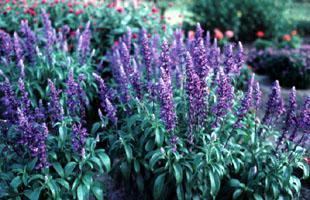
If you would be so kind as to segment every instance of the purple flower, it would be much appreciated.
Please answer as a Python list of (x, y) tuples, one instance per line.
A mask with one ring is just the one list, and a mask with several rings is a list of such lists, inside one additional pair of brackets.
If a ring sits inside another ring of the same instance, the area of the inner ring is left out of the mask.
[(179, 139), (176, 135), (172, 134), (174, 135), (171, 135), (170, 140), (170, 144), (172, 148), (172, 150), (174, 153), (177, 152), (177, 144)]
[[(3, 116), (12, 123), (17, 119), (17, 114), (16, 116), (18, 105), (18, 103), (14, 92), (11, 86), (11, 84), (8, 78), (6, 77), (5, 76), (5, 81), (0, 84), (0, 90), (4, 95), (1, 99), (2, 104), (3, 102), (3, 106), (5, 109), (4, 113), (3, 111)], [(0, 73), (1, 74), (2, 74), (1, 70)]]
[(112, 104), (108, 98), (105, 98), (105, 110), (107, 114), (107, 117), (115, 124), (116, 124), (118, 119), (117, 120), (116, 112), (117, 112), (115, 107)]
[[(203, 93), (203, 89), (201, 83), (201, 81), (195, 71), (193, 65), (192, 59), (189, 52), (187, 52), (186, 55), (186, 90), (189, 101), (189, 120), (190, 134), (192, 134), (192, 129), (197, 126), (203, 126), (202, 122), (204, 121), (205, 115), (205, 105)], [(190, 139), (191, 142), (193, 140), (191, 139)], [(192, 136), (188, 137), (192, 138)]]
[(208, 55), (209, 57), (208, 56), (209, 65), (212, 66), (212, 67), (214, 71), (214, 75), (216, 76), (220, 63), (220, 56), (221, 54), (220, 49), (217, 45), (217, 41), (218, 40), (214, 39), (214, 42), (211, 48), (210, 47), (210, 51)]
[(230, 80), (229, 76), (224, 73), (222, 68), (220, 68), (219, 73), (218, 83), (216, 91), (217, 96), (216, 99), (216, 103), (214, 107), (213, 108), (213, 112), (215, 115), (215, 120), (212, 126), (214, 128), (216, 128), (219, 124), (221, 120), (228, 112), (231, 109), (233, 101), (234, 95), (234, 90), (230, 82)]
[(234, 127), (239, 128), (241, 127), (241, 123), (240, 125), (241, 120), (245, 117), (251, 107), (252, 103), (253, 94), (254, 76), (255, 76), (254, 73), (248, 83), (248, 89), (246, 93), (241, 102), (241, 106), (238, 111), (237, 113), (237, 117), (238, 117), (237, 121), (234, 126)]
[(19, 64), (20, 60), (24, 59), (23, 58), (23, 53), (24, 55), (23, 49), (20, 38), (19, 37), (17, 33), (15, 31), (14, 34), (14, 46), (16, 61), (17, 64)]
[(124, 42), (126, 46), (126, 47), (130, 53), (131, 47), (132, 32), (130, 28), (131, 27), (127, 27), (127, 31), (126, 33), (122, 38), (122, 42)]
[(42, 99), (39, 100), (39, 105), (35, 108), (34, 113), (34, 120), (37, 122), (41, 123), (45, 122), (46, 118), (46, 111), (43, 104)]
[(78, 41), (78, 46), (77, 51), (78, 49), (78, 55), (79, 61), (81, 65), (85, 64), (88, 54), (89, 56), (90, 48), (90, 43), (91, 35), (90, 26), (90, 22), (88, 22), (84, 30), (80, 35)]
[(133, 73), (130, 77), (131, 83), (135, 91), (138, 98), (140, 99), (142, 98), (142, 94), (141, 77), (139, 70), (138, 72), (138, 67), (136, 62), (134, 58), (133, 57), (132, 62)]
[(200, 42), (196, 44), (195, 48), (194, 46), (193, 56), (194, 66), (195, 66), (197, 70), (196, 71), (202, 81), (206, 81), (205, 80), (208, 75), (210, 69), (209, 62), (207, 56), (205, 47), (203, 43), (203, 40), (200, 40)]
[(11, 38), (9, 34), (1, 30), (0, 31), (0, 56), (6, 59), (6, 62), (10, 61), (13, 51), (13, 46)]
[(151, 67), (152, 60), (151, 56), (152, 54), (149, 42), (145, 28), (144, 30), (143, 28), (140, 34), (140, 39), (141, 51), (142, 57), (145, 65), (146, 75), (146, 79), (148, 83), (151, 79), (151, 73), (152, 65)]
[(61, 90), (57, 90), (53, 82), (49, 79), (48, 82), (50, 91), (49, 94), (48, 110), (49, 116), (51, 120), (52, 124), (54, 124), (57, 122), (61, 122), (63, 118), (63, 109), (60, 103), (59, 95), (61, 92)]
[[(99, 84), (99, 91), (100, 99), (103, 101), (106, 97), (110, 97), (108, 95), (108, 88), (106, 86), (104, 81), (98, 74), (94, 73), (93, 72), (93, 76), (95, 79)], [(104, 107), (104, 105), (101, 106)]]
[(162, 77), (164, 82), (168, 82), (169, 80), (171, 83), (171, 76), (170, 78), (171, 71), (170, 66), (171, 68), (171, 60), (169, 52), (169, 48), (168, 44), (166, 40), (164, 40), (162, 44), (162, 51), (160, 57), (161, 64), (160, 67), (165, 72), (161, 74), (161, 78)]
[(267, 103), (267, 107), (264, 118), (263, 118), (262, 122), (265, 124), (269, 124), (272, 122), (273, 118), (277, 119), (278, 118), (282, 115), (285, 110), (284, 107), (283, 100), (281, 96), (281, 91), (280, 86), (278, 81), (275, 81), (274, 85), (272, 89), (272, 93), (270, 94), (269, 99)]
[(120, 51), (119, 49), (120, 54), (120, 58), (123, 66), (126, 73), (126, 74), (131, 75), (132, 73), (132, 69), (130, 65), (130, 54), (125, 43), (123, 41), (120, 46)]
[(205, 45), (203, 43), (203, 32), (204, 32), (202, 28), (201, 27), (200, 23), (197, 23), (196, 27), (195, 38), (195, 46), (200, 45), (201, 42), (203, 44), (201, 45)]
[(224, 51), (224, 71), (227, 75), (228, 74), (232, 72), (234, 72), (235, 68), (235, 62), (233, 54), (233, 48), (231, 44), (229, 44), (225, 46)]
[(28, 93), (25, 88), (24, 80), (21, 77), (18, 82), (19, 90), (21, 94), (21, 99), (20, 103), (21, 111), (28, 117), (30, 117), (32, 115), (31, 108), (31, 104)]
[(52, 56), (53, 46), (56, 40), (55, 30), (53, 28), (49, 19), (49, 17), (45, 10), (42, 10), (42, 20), (44, 28), (45, 40), (45, 45), (48, 62), (51, 64), (52, 60)]
[(74, 152), (78, 152), (81, 156), (82, 154), (85, 146), (86, 138), (88, 134), (86, 129), (82, 127), (82, 124), (80, 123), (76, 123), (72, 125), (72, 137), (71, 135), (72, 143), (72, 147), (74, 151)]
[(33, 66), (36, 60), (36, 51), (37, 41), (36, 36), (32, 30), (30, 28), (28, 24), (28, 21), (22, 21), (21, 24), (21, 31), (23, 35), (25, 44), (25, 48), (24, 52), (25, 52), (28, 59)]
[(259, 81), (258, 83), (257, 81), (254, 87), (253, 96), (253, 107), (255, 107), (256, 112), (259, 106), (260, 106), (262, 93), (260, 89)]
[(18, 129), (19, 129), (21, 133), (21, 137), (19, 141), (22, 145), (26, 146), (30, 151), (31, 155), (38, 158), (38, 162), (36, 165), (36, 169), (40, 169), (43, 168), (48, 167), (47, 157), (46, 142), (48, 134), (48, 130), (46, 124), (39, 124), (29, 119), (22, 110), (18, 109), (17, 114), (18, 112)]
[(299, 123), (302, 130), (309, 133), (310, 127), (310, 96), (307, 96), (305, 100), (302, 112), (301, 111), (300, 119), (298, 123)]
[(160, 116), (162, 121), (164, 122), (167, 132), (171, 133), (174, 129), (176, 125), (176, 117), (175, 108), (173, 100), (173, 95), (171, 89), (170, 91), (171, 85), (169, 82), (164, 82), (163, 78), (160, 78), (159, 83), (158, 93), (160, 102)]
[(205, 43), (206, 49), (209, 49), (211, 46), (210, 33), (211, 32), (207, 31), (205, 39)]
[(236, 67), (235, 71), (236, 73), (240, 73), (239, 72), (242, 67), (244, 63), (244, 58), (245, 56), (242, 43), (240, 41), (238, 44), (238, 48), (237, 55), (235, 57), (235, 69)]
[(289, 97), (289, 103), (287, 107), (286, 117), (285, 122), (285, 124), (282, 131), (283, 131), (280, 137), (277, 142), (277, 147), (281, 144), (283, 140), (286, 136), (288, 132), (291, 128), (296, 127), (297, 120), (296, 115), (296, 110), (297, 106), (296, 99), (296, 91), (294, 86), (291, 90)]

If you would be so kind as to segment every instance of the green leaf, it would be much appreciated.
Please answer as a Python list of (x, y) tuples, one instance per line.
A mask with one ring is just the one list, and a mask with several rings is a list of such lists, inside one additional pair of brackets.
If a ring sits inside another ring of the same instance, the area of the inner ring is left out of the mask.
[(86, 200), (86, 197), (87, 191), (83, 184), (80, 184), (78, 188), (77, 189), (77, 194), (78, 200), (84, 200), (85, 199)]
[(132, 149), (130, 146), (131, 145), (125, 144), (124, 145), (125, 151), (127, 159), (127, 160), (129, 163), (132, 159), (133, 158)]
[(260, 194), (256, 193), (253, 194), (255, 195), (253, 195), (255, 200), (265, 200), (263, 198)]
[(98, 184), (99, 185), (93, 185), (91, 188), (92, 193), (94, 194), (97, 200), (101, 200), (105, 199), (103, 198), (104, 194), (103, 196), (103, 191), (102, 186)]
[(164, 140), (164, 136), (162, 132), (161, 132), (159, 128), (156, 128), (155, 131), (155, 139), (156, 143), (160, 148), (162, 145)]
[(230, 185), (228, 186), (235, 187), (240, 187), (241, 184), (239, 180), (237, 179), (230, 179), (228, 184)]
[(48, 182), (47, 185), (52, 194), (52, 195), (55, 200), (58, 195), (58, 189), (59, 189), (57, 185), (54, 180), (52, 180)]
[(59, 176), (64, 177), (65, 175), (64, 171), (61, 165), (59, 165), (61, 164), (57, 162), (52, 164), (54, 168), (59, 175)]
[(176, 183), (179, 184), (182, 182), (183, 176), (183, 170), (180, 164), (178, 163), (174, 163), (173, 165), (173, 169), (174, 175), (176, 179)]
[(209, 175), (211, 190), (211, 194), (214, 198), (216, 196), (220, 188), (220, 179), (219, 175), (215, 172), (209, 171)]
[(156, 179), (154, 183), (153, 194), (154, 199), (158, 199), (162, 197), (163, 191), (164, 190), (165, 174), (160, 174), (162, 175), (159, 175)]
[(235, 192), (233, 194), (233, 199), (238, 199), (241, 195), (243, 191), (240, 189), (239, 189), (235, 190)]
[(91, 130), (91, 134), (93, 135), (97, 132), (100, 127), (100, 123), (96, 122), (98, 123), (94, 123)]
[(106, 168), (106, 172), (109, 172), (111, 168), (111, 162), (109, 156), (103, 151), (97, 151), (97, 153), (102, 163), (105, 167)]
[(39, 187), (37, 188), (33, 189), (35, 190), (28, 190), (24, 192), (26, 193), (24, 193), (26, 197), (27, 197), (31, 200), (38, 200), (40, 196), (42, 188), (43, 187)]
[(56, 179), (56, 182), (68, 190), (70, 190), (70, 186), (68, 182), (66, 180), (59, 178), (60, 179)]
[(177, 188), (177, 192), (176, 190), (178, 200), (183, 200), (184, 198), (184, 193), (182, 185), (178, 185)]
[(10, 183), (10, 185), (14, 190), (18, 190), (17, 189), (20, 185), (22, 182), (21, 178), (19, 177), (21, 176), (19, 176), (15, 177)]
[(71, 162), (67, 163), (67, 164), (64, 169), (65, 173), (65, 174), (67, 177), (71, 175), (75, 168), (77, 164), (76, 162)]

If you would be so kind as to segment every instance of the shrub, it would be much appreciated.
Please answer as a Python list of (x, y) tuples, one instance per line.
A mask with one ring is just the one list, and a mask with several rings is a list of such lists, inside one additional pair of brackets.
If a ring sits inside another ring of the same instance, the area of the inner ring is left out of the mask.
[[(257, 110), (262, 106), (260, 102), (261, 94), (258, 83), (254, 81), (254, 76), (250, 79), (246, 93), (234, 91), (231, 81), (239, 72), (243, 60), (242, 45), (237, 51), (233, 51), (232, 46), (227, 46), (222, 56), (215, 42), (212, 46), (209, 41), (204, 42), (201, 29), (198, 25), (195, 40), (188, 43), (187, 47), (183, 44), (181, 32), (177, 32), (172, 42), (162, 41), (160, 49), (147, 38), (146, 32), (142, 31), (139, 44), (133, 46), (133, 55), (129, 54), (131, 47), (121, 43), (113, 47), (108, 54), (115, 83), (111, 86), (119, 92), (112, 98), (107, 93), (106, 86), (96, 74), (97, 81), (101, 83), (101, 102), (108, 115), (102, 118), (97, 127), (101, 124), (105, 126), (100, 133), (101, 140), (108, 145), (110, 154), (113, 161), (114, 175), (117, 177), (122, 176), (125, 184), (132, 189), (134, 185), (146, 198), (163, 199), (205, 199), (214, 198), (233, 199), (292, 198), (299, 195), (301, 177), (296, 177), (292, 171), (300, 167), (304, 170), (304, 178), (309, 176), (309, 167), (303, 159), (305, 151), (302, 146), (306, 143), (306, 131), (309, 127), (309, 97), (305, 102), (303, 109), (299, 113), (296, 109), (295, 90), (291, 92), (290, 102), (285, 107), (281, 96), (279, 82), (275, 82), (267, 104), (264, 119), (258, 120)], [(297, 129), (302, 134), (301, 139), (296, 139)], [(285, 124), (281, 124), (284, 118)]]
[(39, 17), (43, 8), (50, 16), (52, 22), (56, 29), (60, 29), (65, 25), (69, 26), (71, 35), (74, 35), (76, 29), (85, 27), (88, 21), (95, 26), (92, 26), (93, 32), (92, 42), (93, 48), (97, 49), (98, 52), (103, 53), (112, 46), (115, 40), (126, 32), (128, 27), (135, 33), (142, 27), (146, 28), (151, 32), (157, 32), (161, 34), (170, 32), (168, 24), (167, 26), (164, 20), (161, 20), (159, 13), (155, 13), (151, 12), (150, 4), (141, 4), (137, 7), (130, 5), (116, 4), (108, 1), (103, 3), (87, 3), (67, 1), (43, 1), (40, 3), (28, 3), (24, 5), (21, 3), (15, 4), (11, 2), (0, 7), (0, 13), (3, 14), (0, 20), (0, 28), (12, 33), (17, 30), (19, 25), (22, 20), (28, 20), (30, 26), (35, 29), (41, 27), (41, 25)]
[(94, 68), (91, 63), (90, 40), (90, 23), (80, 34), (77, 39), (74, 51), (69, 52), (66, 37), (66, 31), (57, 32), (53, 29), (46, 13), (42, 12), (42, 19), (44, 26), (43, 31), (33, 32), (25, 20), (21, 23), (20, 38), (16, 32), (12, 38), (8, 33), (0, 32), (1, 43), (0, 94), (0, 107), (1, 111), (0, 120), (0, 199), (80, 199), (87, 199), (92, 196), (102, 200), (105, 195), (104, 184), (97, 179), (97, 175), (102, 175), (110, 170), (110, 159), (103, 149), (98, 147), (96, 138), (85, 129), (91, 124), (85, 113), (89, 107), (89, 99), (93, 99), (93, 95), (96, 90), (96, 84), (92, 81)]
[(256, 51), (258, 50), (252, 50), (249, 57), (248, 62), (252, 67), (255, 72), (268, 75), (272, 80), (279, 80), (281, 85), (286, 87), (290, 87), (294, 86), (298, 88), (305, 89), (310, 87), (310, 74), (309, 63), (310, 59), (308, 55), (310, 51), (304, 48), (294, 50), (284, 49), (276, 50), (278, 49), (271, 49)]
[(259, 0), (246, 1), (236, 0), (225, 0), (221, 1), (211, 0), (199, 0), (189, 6), (192, 13), (196, 13), (192, 17), (192, 21), (196, 22), (198, 21), (202, 23), (202, 26), (212, 30), (216, 28), (223, 30), (233, 30), (238, 40), (253, 41), (255, 38), (256, 31), (264, 31), (267, 37), (272, 38), (284, 33), (290, 26), (285, 16), (285, 11), (288, 5), (288, 1), (277, 0), (279, 1)]

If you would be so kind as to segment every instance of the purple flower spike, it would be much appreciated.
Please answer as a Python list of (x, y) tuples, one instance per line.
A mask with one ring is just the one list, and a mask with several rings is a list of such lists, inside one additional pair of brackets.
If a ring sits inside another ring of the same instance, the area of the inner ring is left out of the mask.
[(69, 73), (68, 77), (66, 93), (67, 97), (67, 102), (68, 114), (72, 117), (77, 117), (82, 115), (82, 119), (84, 117), (84, 113), (80, 113), (86, 108), (81, 108), (85, 105), (82, 99), (81, 98), (81, 93), (79, 84), (76, 81), (75, 83), (74, 77), (73, 70), (70, 70)]
[(34, 65), (36, 60), (36, 51), (37, 41), (36, 36), (32, 30), (30, 28), (27, 21), (22, 21), (21, 24), (21, 31), (23, 35), (25, 44), (25, 48), (24, 52), (25, 52), (28, 59), (32, 65)]
[(171, 68), (171, 60), (169, 52), (169, 48), (168, 44), (166, 40), (164, 40), (162, 44), (162, 51), (160, 57), (161, 65), (161, 69), (165, 72), (161, 75), (162, 77), (164, 82), (166, 82), (170, 81), (171, 84), (171, 76), (170, 78), (171, 71), (170, 66)]
[(278, 81), (275, 81), (274, 85), (272, 89), (272, 93), (270, 94), (269, 99), (267, 103), (267, 107), (264, 118), (263, 118), (262, 122), (265, 124), (270, 124), (272, 121), (274, 117), (275, 119), (275, 120), (284, 113), (285, 109), (284, 110), (284, 105), (283, 100), (281, 96), (281, 91), (280, 86)]
[(84, 128), (83, 128), (81, 123), (76, 123), (78, 124), (73, 124), (72, 129), (72, 147), (74, 151), (79, 153), (81, 156), (83, 153), (85, 144), (87, 135), (88, 135), (87, 130)]
[(131, 27), (127, 27), (127, 31), (123, 38), (122, 39), (123, 42), (125, 43), (127, 48), (130, 53), (131, 50), (131, 44), (132, 36), (132, 32), (130, 28)]
[(6, 62), (10, 61), (11, 57), (13, 53), (13, 44), (11, 38), (9, 34), (1, 30), (0, 31), (0, 54), (1, 58), (3, 56), (6, 60)]
[(300, 126), (304, 132), (305, 132), (309, 133), (310, 127), (310, 96), (307, 96), (305, 101), (304, 104), (303, 108), (299, 122)]
[[(187, 52), (186, 55), (186, 89), (189, 100), (189, 119), (190, 135), (191, 133), (193, 128), (197, 126), (203, 126), (202, 122), (204, 121), (205, 115), (205, 103), (203, 97), (203, 89), (201, 85), (201, 81), (198, 76), (195, 72), (193, 65), (192, 59), (189, 52)], [(192, 136), (188, 137), (192, 139)]]
[(123, 41), (120, 46), (120, 58), (123, 65), (124, 69), (126, 73), (127, 74), (131, 75), (132, 73), (132, 69), (130, 65), (130, 54), (128, 49), (125, 43)]
[(135, 59), (133, 57), (132, 62), (133, 73), (130, 78), (130, 79), (133, 87), (135, 91), (138, 98), (140, 99), (142, 98), (142, 94), (141, 77), (139, 70), (138, 72), (138, 67)]
[(253, 94), (254, 76), (255, 76), (254, 73), (248, 83), (248, 89), (244, 97), (241, 102), (241, 106), (238, 111), (237, 113), (238, 119), (234, 126), (234, 127), (238, 128), (236, 127), (240, 128), (241, 126), (240, 122), (246, 115), (250, 109), (252, 104)]
[(235, 71), (235, 63), (233, 53), (233, 48), (231, 44), (229, 44), (225, 46), (224, 53), (224, 71), (227, 75), (228, 74)]
[(147, 30), (143, 29), (140, 34), (141, 52), (145, 66), (146, 74), (146, 79), (148, 83), (151, 79), (151, 73), (152, 65), (151, 67), (152, 60), (151, 56), (152, 54), (149, 42), (146, 31)]
[(205, 82), (205, 80), (208, 75), (210, 69), (209, 62), (207, 56), (205, 47), (202, 40), (199, 43), (198, 42), (194, 48), (193, 57), (194, 65), (197, 69), (197, 73), (202, 81)]
[(32, 113), (31, 110), (31, 104), (30, 100), (28, 96), (28, 93), (25, 88), (24, 80), (21, 77), (18, 82), (19, 82), (19, 89), (21, 93), (21, 100), (20, 104), (22, 112), (27, 116), (30, 117)]
[(21, 41), (17, 33), (15, 31), (14, 34), (14, 48), (16, 60), (17, 65), (23, 58), (23, 54), (24, 54), (22, 46)]
[(62, 92), (59, 90), (57, 90), (54, 84), (51, 80), (48, 80), (48, 84), (50, 89), (48, 107), (48, 112), (51, 119), (52, 124), (54, 124), (57, 122), (61, 122), (63, 118), (63, 109), (60, 103), (59, 94)]
[(296, 91), (294, 86), (291, 90), (289, 97), (289, 105), (288, 103), (286, 115), (285, 124), (282, 131), (283, 131), (280, 137), (277, 142), (277, 147), (282, 144), (283, 140), (286, 136), (288, 132), (291, 128), (296, 127), (297, 123), (296, 112), (297, 107), (296, 96)]
[(89, 56), (90, 50), (90, 43), (91, 35), (90, 26), (90, 22), (88, 22), (84, 30), (80, 35), (78, 41), (78, 53), (79, 61), (81, 65), (85, 64), (88, 54)]
[(214, 128), (218, 127), (219, 124), (221, 120), (228, 112), (231, 109), (233, 101), (234, 95), (234, 91), (232, 85), (231, 85), (229, 76), (224, 73), (222, 68), (220, 68), (219, 72), (219, 76), (217, 90), (216, 89), (217, 97), (217, 102), (215, 106), (213, 108), (213, 113), (215, 113), (215, 120), (212, 126)]
[(254, 92), (253, 97), (253, 107), (255, 107), (256, 112), (259, 107), (261, 102), (262, 91), (261, 93), (259, 82), (255, 82), (257, 83), (255, 84), (253, 94)]
[(167, 132), (170, 133), (173, 131), (176, 125), (176, 116), (174, 104), (173, 99), (173, 95), (170, 89), (171, 87), (172, 86), (168, 83), (170, 82), (164, 82), (163, 78), (160, 78), (159, 83), (159, 91), (158, 91), (160, 102), (160, 112), (161, 120), (164, 122)]
[(49, 19), (49, 17), (45, 10), (43, 10), (42, 13), (42, 20), (44, 28), (45, 40), (45, 45), (48, 62), (51, 64), (52, 60), (52, 53), (54, 44), (56, 40), (55, 30), (53, 28)]
[(236, 66), (235, 72), (238, 73), (240, 72), (240, 70), (242, 67), (244, 63), (245, 54), (244, 52), (242, 43), (239, 41), (238, 45), (238, 49), (237, 54), (235, 57), (235, 68)]
[(200, 45), (201, 41), (203, 46), (204, 45), (203, 42), (203, 32), (204, 32), (202, 28), (201, 27), (200, 23), (197, 23), (196, 28), (195, 37), (195, 41), (196, 45)]
[[(18, 103), (14, 92), (11, 86), (11, 84), (8, 78), (6, 76), (4, 82), (0, 84), (0, 90), (4, 95), (1, 99), (2, 104), (3, 102), (3, 108), (4, 106), (5, 110), (3, 113), (3, 115), (9, 122), (14, 123), (17, 118), (17, 113)], [(3, 75), (1, 71), (0, 70), (0, 75)]]
[(108, 98), (105, 98), (105, 103), (106, 107), (105, 110), (107, 114), (107, 117), (115, 124), (116, 124), (118, 119), (117, 120), (116, 112), (117, 112), (115, 107), (112, 104)]

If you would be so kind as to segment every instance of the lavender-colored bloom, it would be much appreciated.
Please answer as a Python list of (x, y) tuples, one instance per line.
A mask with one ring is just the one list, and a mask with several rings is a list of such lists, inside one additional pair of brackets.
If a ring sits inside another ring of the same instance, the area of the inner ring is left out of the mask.
[(207, 31), (205, 39), (205, 45), (206, 49), (209, 49), (211, 46), (210, 33), (211, 32)]
[(150, 46), (146, 31), (147, 30), (143, 29), (140, 34), (140, 38), (141, 52), (145, 66), (146, 74), (146, 79), (148, 83), (151, 79), (151, 73), (152, 65), (151, 67), (152, 60), (151, 55), (152, 55)]
[(212, 126), (214, 128), (216, 128), (219, 124), (221, 120), (222, 116), (223, 118), (231, 108), (232, 106), (234, 95), (234, 91), (232, 85), (231, 85), (229, 76), (224, 73), (222, 68), (220, 68), (219, 72), (219, 76), (217, 89), (216, 91), (217, 95), (217, 99), (216, 104), (213, 108), (213, 113), (215, 113), (215, 120)]
[(49, 87), (50, 89), (48, 106), (48, 110), (49, 116), (53, 125), (54, 123), (58, 122), (61, 122), (63, 118), (63, 111), (62, 107), (60, 103), (59, 95), (61, 92), (61, 90), (57, 90), (54, 84), (51, 80), (48, 80)]
[(205, 79), (208, 75), (210, 68), (211, 67), (207, 64), (209, 63), (206, 53), (206, 50), (204, 46), (202, 39), (194, 48), (193, 56), (194, 66), (195, 66), (197, 70), (196, 71), (202, 81), (205, 81)]
[(310, 127), (310, 96), (307, 96), (304, 103), (303, 109), (301, 113), (300, 119), (298, 123), (299, 123), (302, 130), (309, 133)]
[(81, 156), (82, 155), (84, 147), (85, 147), (86, 138), (88, 134), (86, 129), (84, 128), (83, 128), (81, 123), (77, 123), (72, 125), (72, 137), (71, 135), (72, 141), (72, 147), (74, 151), (74, 152), (78, 152)]
[(171, 68), (171, 60), (169, 52), (169, 48), (168, 44), (166, 40), (164, 40), (162, 44), (162, 51), (160, 57), (161, 64), (160, 67), (165, 72), (161, 74), (161, 78), (162, 77), (164, 82), (166, 82), (170, 81), (170, 85), (171, 83), (171, 76), (170, 78), (171, 71), (170, 66)]
[(288, 132), (291, 128), (296, 127), (297, 123), (296, 112), (297, 105), (296, 98), (296, 91), (294, 86), (291, 90), (289, 97), (289, 103), (287, 107), (286, 117), (285, 124), (282, 131), (283, 131), (282, 134), (278, 140), (277, 144), (277, 148), (281, 144), (283, 140), (286, 136)]
[(28, 93), (25, 88), (24, 80), (21, 77), (18, 82), (20, 84), (18, 84), (21, 95), (21, 99), (20, 103), (21, 111), (26, 115), (29, 117), (30, 117), (32, 113), (31, 110), (31, 104)]
[(235, 127), (239, 127), (240, 129), (241, 125), (240, 122), (246, 115), (251, 107), (252, 103), (253, 93), (254, 77), (254, 73), (248, 83), (248, 89), (246, 93), (241, 102), (241, 106), (238, 111), (237, 113), (237, 117), (238, 117), (237, 121), (234, 126)]
[(217, 41), (218, 40), (214, 39), (214, 42), (211, 48), (210, 47), (210, 51), (208, 55), (209, 57), (208, 56), (209, 65), (212, 66), (212, 67), (214, 71), (215, 77), (219, 69), (220, 61), (220, 56), (221, 54), (220, 49), (217, 45)]
[(14, 48), (16, 60), (17, 65), (23, 58), (23, 53), (24, 55), (23, 49), (20, 38), (19, 37), (17, 33), (15, 31), (14, 34)]
[(108, 98), (105, 98), (105, 110), (107, 114), (107, 117), (115, 124), (116, 124), (118, 119), (117, 120), (116, 112), (117, 112), (115, 107), (112, 104)]
[(129, 53), (131, 50), (131, 46), (132, 32), (130, 28), (131, 27), (127, 27), (127, 31), (125, 35), (123, 36), (122, 40), (125, 44), (127, 49), (128, 49)]
[(9, 34), (1, 30), (0, 31), (0, 56), (2, 56), (7, 60), (5, 61), (10, 61), (13, 51), (13, 47), (12, 40)]
[(37, 41), (36, 36), (32, 30), (30, 28), (27, 21), (22, 21), (21, 24), (21, 31), (23, 35), (25, 44), (25, 48), (24, 52), (25, 52), (27, 57), (31, 64), (34, 64), (36, 60), (36, 51)]
[[(3, 115), (9, 122), (14, 123), (17, 117), (16, 112), (17, 114), (18, 103), (14, 92), (11, 86), (11, 84), (8, 78), (6, 77), (5, 76), (5, 81), (0, 84), (0, 90), (4, 95), (1, 99), (2, 104), (3, 102), (3, 106), (5, 109), (4, 113), (3, 111)], [(2, 74), (1, 70), (0, 73), (1, 74)]]
[(244, 52), (242, 43), (239, 41), (238, 45), (238, 49), (237, 53), (235, 57), (235, 72), (238, 73), (240, 72), (240, 70), (242, 67), (244, 63), (245, 52), (244, 54)]
[(172, 148), (172, 150), (174, 153), (177, 152), (177, 143), (179, 139), (177, 136), (173, 134), (170, 138), (170, 144)]
[(201, 42), (203, 46), (204, 45), (203, 42), (203, 32), (204, 32), (202, 28), (201, 27), (200, 23), (197, 23), (196, 27), (195, 38), (195, 43), (196, 47), (198, 44), (199, 46)]
[(131, 83), (135, 91), (138, 98), (140, 99), (142, 98), (142, 94), (141, 77), (139, 70), (138, 72), (138, 67), (136, 62), (134, 58), (133, 57), (132, 62), (133, 73), (130, 77)]
[(231, 44), (229, 44), (225, 46), (224, 51), (224, 71), (227, 75), (228, 74), (232, 72), (235, 71), (235, 62), (233, 54), (233, 48)]
[(121, 102), (126, 103), (130, 100), (129, 91), (128, 92), (129, 81), (123, 66), (121, 61), (119, 52), (116, 48), (113, 53), (111, 62), (112, 64), (112, 71), (113, 75), (116, 80), (118, 84), (118, 89), (121, 95)]
[(253, 96), (253, 107), (255, 107), (256, 112), (259, 106), (260, 106), (262, 93), (260, 89), (259, 81), (258, 83), (257, 81), (254, 87)]
[(163, 78), (160, 78), (159, 83), (159, 89), (158, 91), (160, 103), (160, 116), (162, 121), (164, 122), (167, 132), (171, 133), (175, 127), (176, 125), (176, 117), (175, 108), (173, 100), (173, 95), (170, 89), (171, 87), (170, 83), (168, 82), (164, 82)]
[(46, 111), (43, 104), (42, 99), (39, 100), (39, 105), (35, 108), (34, 113), (34, 120), (39, 123), (41, 123), (45, 122), (46, 118)]
[(278, 81), (275, 81), (274, 85), (272, 89), (272, 93), (270, 94), (269, 99), (267, 103), (267, 107), (264, 118), (263, 118), (262, 122), (265, 124), (270, 124), (274, 117), (276, 119), (283, 114), (284, 110), (285, 112), (283, 100), (281, 96), (281, 91), (280, 86)]
[(78, 87), (79, 87), (78, 83), (75, 82), (74, 77), (73, 70), (70, 70), (69, 73), (68, 77), (66, 94), (67, 96), (67, 102), (68, 114), (72, 117), (74, 117), (79, 116), (80, 108), (80, 106), (83, 106), (80, 103)]
[(80, 115), (82, 119), (85, 119), (86, 117), (86, 108), (88, 105), (89, 104), (87, 96), (84, 90), (81, 85), (83, 82), (84, 78), (85, 78), (83, 74), (80, 74), (78, 77), (78, 82), (79, 82), (77, 86), (78, 96), (78, 97), (80, 104)]
[(31, 155), (38, 158), (38, 162), (36, 165), (36, 169), (41, 169), (47, 167), (48, 167), (47, 157), (46, 144), (45, 145), (47, 138), (48, 134), (48, 130), (46, 124), (39, 124), (30, 120), (27, 116), (23, 111), (19, 109), (17, 112), (18, 114), (18, 127), (21, 133), (21, 139), (20, 137), (19, 143), (26, 146), (30, 151)]
[(130, 64), (130, 54), (125, 43), (123, 41), (120, 46), (120, 55), (121, 61), (123, 65), (124, 69), (126, 73), (127, 74), (131, 75), (132, 74), (132, 70)]
[(51, 20), (50, 22), (49, 17), (45, 10), (43, 10), (42, 13), (42, 20), (44, 28), (45, 40), (45, 45), (47, 58), (49, 63), (51, 64), (52, 60), (52, 56), (53, 46), (56, 40), (55, 32), (51, 24)]
[(79, 61), (81, 65), (85, 64), (86, 60), (87, 57), (90, 51), (90, 43), (91, 35), (90, 26), (90, 22), (88, 22), (84, 30), (80, 35), (78, 41), (78, 55)]
[(191, 129), (195, 126), (200, 125), (202, 126), (201, 122), (205, 116), (204, 115), (205, 105), (203, 93), (203, 89), (201, 85), (201, 81), (195, 71), (193, 65), (192, 59), (189, 52), (187, 52), (186, 55), (186, 76), (187, 74), (186, 81), (186, 89), (189, 100), (189, 119), (190, 129)]
[[(104, 81), (98, 74), (94, 73), (93, 72), (93, 76), (95, 79), (99, 84), (99, 95), (102, 103), (106, 97), (110, 97), (108, 95), (108, 88), (106, 86)], [(104, 108), (105, 106), (103, 103), (102, 107)]]

